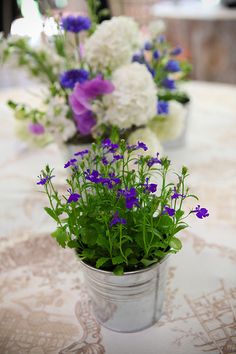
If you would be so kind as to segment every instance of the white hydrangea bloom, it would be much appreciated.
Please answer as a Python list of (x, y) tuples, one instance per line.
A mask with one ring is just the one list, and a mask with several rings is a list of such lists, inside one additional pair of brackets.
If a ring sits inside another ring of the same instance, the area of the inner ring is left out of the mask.
[(70, 138), (76, 133), (76, 127), (74, 122), (67, 118), (68, 110), (68, 106), (65, 101), (63, 97), (55, 96), (57, 97), (52, 97), (48, 104), (48, 108), (46, 114), (46, 127), (47, 131), (53, 135), (56, 141), (61, 141), (66, 142)]
[(164, 21), (162, 20), (153, 20), (155, 21), (151, 21), (148, 27), (150, 33), (152, 38), (154, 38), (159, 35), (165, 32), (166, 30), (166, 25)]
[(169, 104), (169, 113), (167, 116), (157, 117), (152, 120), (149, 124), (149, 126), (154, 133), (155, 131), (155, 133), (160, 141), (166, 141), (173, 140), (179, 137), (183, 131), (185, 125), (186, 113), (187, 115), (186, 109), (183, 104), (180, 103), (175, 101), (170, 101)]
[(84, 50), (85, 62), (86, 60), (95, 71), (102, 71), (107, 68), (113, 70), (120, 66), (130, 62), (133, 54), (140, 46), (140, 36), (137, 23), (131, 18), (123, 16), (114, 17), (110, 20), (104, 21), (99, 25), (96, 30), (85, 43)]
[(101, 123), (108, 123), (116, 126), (122, 129), (127, 129), (133, 125), (138, 126), (145, 125), (156, 115), (157, 97), (157, 89), (151, 75), (147, 69), (146, 66), (138, 63), (132, 63), (116, 69), (113, 73), (112, 79), (115, 89), (112, 93), (103, 97), (103, 111), (101, 108), (97, 110), (98, 122)]
[(163, 148), (155, 133), (152, 132), (150, 128), (147, 127), (138, 129), (129, 135), (128, 141), (130, 145), (137, 144), (138, 141), (144, 142), (147, 145), (148, 149), (147, 151), (143, 151), (139, 150), (135, 151), (139, 155), (141, 151), (142, 155), (150, 155), (154, 157), (156, 156), (157, 152), (158, 152), (161, 156), (163, 152)]

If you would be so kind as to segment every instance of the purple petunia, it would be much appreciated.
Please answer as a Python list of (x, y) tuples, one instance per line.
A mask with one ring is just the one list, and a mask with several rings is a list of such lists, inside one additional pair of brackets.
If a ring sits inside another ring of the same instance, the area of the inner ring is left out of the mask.
[(170, 55), (178, 56), (179, 55), (183, 52), (183, 49), (180, 47), (178, 46), (176, 47), (170, 51)]
[(158, 115), (168, 115), (169, 111), (169, 103), (166, 101), (158, 101), (157, 106), (157, 111)]
[(171, 199), (178, 199), (180, 197), (185, 198), (186, 196), (182, 194), (178, 193), (177, 192), (175, 186), (173, 192), (174, 192), (172, 196), (171, 195)]
[(196, 210), (191, 211), (194, 213), (196, 213), (196, 216), (201, 219), (202, 219), (209, 216), (209, 213), (207, 209), (205, 208), (201, 208), (199, 204), (195, 209)]
[(139, 202), (137, 196), (137, 192), (135, 188), (133, 186), (129, 191), (128, 189), (122, 190), (123, 189), (118, 190), (117, 196), (120, 197), (120, 196), (124, 196), (125, 198), (126, 207), (127, 209), (131, 209), (135, 206), (139, 207)]
[(67, 202), (68, 204), (73, 202), (77, 202), (79, 199), (80, 197), (81, 199), (81, 195), (77, 193), (72, 193), (72, 191), (70, 188), (68, 191), (70, 194), (69, 199), (68, 197)]
[(70, 159), (66, 164), (65, 162), (64, 168), (67, 168), (73, 166), (71, 167), (75, 167), (75, 165), (77, 161), (76, 159)]
[(123, 225), (127, 223), (127, 222), (124, 218), (120, 218), (118, 212), (116, 212), (113, 216), (113, 217), (110, 223), (110, 227), (111, 227), (119, 223), (119, 224), (123, 224)]
[(175, 209), (171, 208), (167, 206), (165, 206), (164, 209), (164, 213), (166, 213), (171, 217), (173, 217), (175, 214)]
[(38, 176), (39, 180), (37, 183), (37, 185), (44, 185), (50, 180), (54, 177), (56, 176), (40, 176), (42, 175)]
[(89, 30), (91, 26), (91, 22), (89, 18), (84, 16), (74, 16), (70, 15), (66, 17), (62, 17), (61, 21), (61, 25), (64, 30), (69, 32), (78, 33), (82, 31)]
[(63, 88), (66, 88), (73, 89), (76, 83), (83, 83), (89, 79), (89, 73), (87, 70), (81, 69), (73, 69), (66, 71), (60, 75), (60, 83)]
[(172, 90), (176, 89), (176, 87), (175, 80), (170, 79), (168, 78), (164, 78), (166, 79), (162, 80), (162, 86), (166, 88), (167, 89)]
[(158, 157), (154, 157), (149, 160), (148, 161), (147, 163), (148, 167), (151, 167), (155, 164), (160, 164), (162, 163), (160, 159), (158, 158), (159, 154), (158, 152), (156, 155)]
[(172, 60), (172, 59), (168, 61), (165, 67), (165, 70), (171, 72), (177, 72), (181, 71), (180, 65), (178, 61), (174, 60)]
[(28, 128), (31, 133), (35, 135), (40, 135), (44, 134), (45, 130), (44, 126), (42, 124), (38, 123), (30, 123)]
[(150, 184), (148, 183), (149, 179), (150, 178), (146, 178), (146, 182), (143, 186), (145, 187), (145, 190), (146, 192), (155, 193), (157, 189), (157, 184), (150, 183)]
[(74, 156), (81, 156), (83, 159), (84, 155), (85, 155), (89, 153), (89, 151), (90, 150), (87, 149), (74, 153)]

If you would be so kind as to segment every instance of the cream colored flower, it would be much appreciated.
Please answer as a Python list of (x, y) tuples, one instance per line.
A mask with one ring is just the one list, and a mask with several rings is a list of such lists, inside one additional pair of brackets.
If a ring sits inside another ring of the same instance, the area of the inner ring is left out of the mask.
[(103, 111), (101, 108), (97, 110), (98, 120), (99, 123), (108, 123), (116, 126), (122, 129), (127, 129), (133, 125), (138, 126), (145, 125), (156, 115), (157, 95), (157, 90), (150, 73), (144, 65), (137, 63), (132, 63), (121, 67), (114, 71), (112, 77), (112, 82), (116, 89), (111, 94), (104, 96), (102, 103), (103, 103)]
[(140, 46), (140, 38), (138, 26), (136, 22), (132, 18), (121, 16), (119, 17), (114, 17), (110, 20), (104, 21), (98, 26), (96, 30), (85, 43), (84, 50), (85, 61), (96, 71), (102, 71), (105, 69), (113, 70), (120, 66), (130, 62), (133, 54)]
[(166, 141), (173, 140), (179, 137), (183, 131), (185, 125), (186, 113), (186, 108), (181, 104), (175, 101), (170, 101), (169, 104), (169, 114), (166, 116), (159, 116), (153, 119), (149, 124), (150, 129), (153, 131), (161, 142)]
[(164, 21), (162, 20), (157, 20), (150, 22), (150, 23), (148, 27), (150, 33), (152, 38), (154, 38), (159, 35), (165, 32), (166, 30), (166, 25)]

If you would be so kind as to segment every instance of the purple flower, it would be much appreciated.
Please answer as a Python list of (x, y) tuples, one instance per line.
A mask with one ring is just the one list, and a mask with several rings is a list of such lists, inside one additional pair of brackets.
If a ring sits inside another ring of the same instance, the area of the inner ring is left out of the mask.
[(77, 87), (81, 89), (82, 89), (83, 92), (87, 99), (94, 99), (98, 96), (100, 96), (104, 94), (109, 94), (113, 92), (115, 88), (113, 84), (109, 81), (108, 80), (104, 80), (101, 75), (98, 75), (98, 76), (88, 81)]
[(37, 177), (40, 179), (37, 183), (37, 185), (44, 185), (50, 180), (54, 177), (56, 176), (41, 176), (41, 175)]
[(66, 71), (60, 75), (60, 83), (63, 88), (66, 88), (73, 89), (76, 83), (83, 83), (89, 79), (89, 72), (83, 69), (73, 69)]
[(154, 60), (158, 60), (160, 58), (160, 54), (158, 50), (155, 50), (153, 53), (153, 58)]
[(157, 189), (157, 184), (152, 184), (154, 183), (149, 184), (149, 182), (148, 184), (149, 178), (146, 178), (146, 183), (144, 184), (145, 190), (146, 191), (151, 193), (155, 193)]
[(138, 141), (138, 143), (136, 149), (136, 150), (139, 149), (143, 149), (145, 151), (149, 150), (148, 149), (148, 148), (145, 143)]
[(157, 106), (157, 111), (158, 115), (168, 115), (169, 111), (169, 103), (166, 101), (158, 101)]
[(96, 124), (96, 120), (94, 116), (92, 111), (88, 110), (81, 114), (74, 114), (74, 119), (76, 123), (78, 131), (79, 131), (81, 135), (86, 136), (91, 134), (92, 129)]
[(127, 209), (131, 209), (135, 206), (139, 207), (138, 198), (136, 197), (137, 193), (136, 189), (133, 186), (129, 191), (128, 189), (122, 190), (122, 189), (118, 191), (117, 195), (118, 197), (123, 196), (125, 197), (126, 207)]
[(164, 214), (165, 212), (171, 217), (173, 217), (175, 214), (175, 209), (171, 208), (167, 206), (165, 206), (164, 209)]
[(155, 77), (156, 73), (154, 69), (154, 68), (151, 67), (149, 63), (145, 63), (147, 68), (150, 73), (151, 73), (152, 77)]
[(160, 43), (162, 43), (166, 41), (166, 37), (164, 35), (160, 35), (157, 37), (157, 41)]
[(201, 208), (199, 204), (195, 209), (196, 210), (191, 211), (194, 213), (196, 213), (196, 216), (201, 219), (202, 219), (209, 216), (209, 213), (207, 209), (205, 208)]
[(69, 32), (78, 33), (82, 31), (87, 30), (91, 27), (91, 22), (89, 18), (88, 17), (80, 16), (74, 16), (70, 15), (66, 17), (63, 17), (61, 20), (61, 25), (64, 30)]
[(89, 153), (89, 151), (90, 150), (87, 149), (74, 153), (74, 156), (81, 156), (83, 159), (84, 155), (85, 155)]
[(75, 167), (75, 163), (78, 161), (75, 159), (70, 159), (64, 166), (64, 168), (67, 168), (71, 166)]
[(103, 148), (108, 150), (108, 152), (113, 153), (117, 152), (116, 151), (119, 147), (119, 145), (117, 144), (113, 144), (109, 138), (105, 139), (104, 139), (101, 144)]
[(150, 42), (146, 42), (144, 45), (144, 50), (150, 51), (151, 49), (152, 51), (153, 46), (154, 45)]
[(171, 199), (178, 199), (180, 197), (185, 198), (186, 196), (182, 194), (178, 193), (177, 192), (175, 187), (173, 191), (174, 193), (171, 197)]
[(141, 64), (144, 64), (145, 62), (144, 58), (142, 53), (136, 53), (138, 54), (134, 54), (132, 58), (132, 62), (137, 62)]
[(178, 46), (176, 47), (170, 51), (170, 55), (178, 56), (179, 55), (183, 52), (183, 49), (180, 47)]
[(112, 183), (113, 184), (117, 185), (118, 184), (121, 182), (120, 178), (116, 177), (115, 174), (116, 173), (110, 173), (109, 176)]
[(123, 156), (118, 154), (119, 155), (113, 155), (113, 159), (112, 163), (116, 161), (120, 160), (124, 158)]
[(110, 223), (110, 227), (119, 223), (119, 224), (123, 224), (123, 225), (127, 223), (127, 222), (124, 218), (120, 218), (118, 212), (116, 212), (113, 216), (113, 217)]
[(94, 183), (100, 183), (100, 177), (99, 179), (100, 175), (99, 172), (97, 170), (93, 170), (91, 174), (89, 168), (88, 170), (84, 172), (85, 176), (86, 179)]
[(169, 60), (166, 65), (165, 67), (165, 71), (166, 70), (170, 72), (177, 72), (181, 71), (180, 65), (178, 61), (174, 60)]
[(167, 89), (172, 90), (176, 89), (176, 87), (175, 80), (170, 79), (168, 78), (164, 78), (166, 79), (162, 80), (162, 86), (166, 88)]
[(158, 157), (154, 157), (149, 160), (148, 161), (147, 163), (148, 167), (151, 167), (155, 164), (160, 164), (162, 163), (160, 159), (158, 158), (159, 154), (158, 152), (156, 155)]
[(72, 191), (70, 188), (68, 191), (70, 194), (69, 199), (68, 197), (67, 203), (76, 202), (77, 202), (80, 197), (81, 199), (81, 195), (77, 193), (72, 193)]
[(38, 123), (30, 123), (28, 129), (29, 127), (29, 131), (33, 134), (36, 135), (40, 135), (44, 134), (45, 130), (44, 126), (42, 124)]
[(109, 162), (106, 157), (103, 157), (102, 160), (103, 165), (105, 165), (105, 166), (109, 164)]

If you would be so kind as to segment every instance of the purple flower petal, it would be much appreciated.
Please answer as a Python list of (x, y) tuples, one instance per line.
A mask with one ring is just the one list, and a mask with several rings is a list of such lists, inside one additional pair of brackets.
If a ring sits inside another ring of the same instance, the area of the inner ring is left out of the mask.
[(175, 214), (175, 209), (171, 208), (167, 206), (164, 207), (164, 212), (165, 212), (171, 217), (173, 217)]
[(30, 123), (28, 129), (29, 127), (29, 130), (32, 134), (37, 135), (41, 135), (45, 133), (45, 129), (43, 125), (39, 123)]
[(90, 135), (91, 133), (92, 128), (96, 125), (96, 120), (92, 112), (88, 110), (83, 113), (78, 115), (76, 114), (74, 114), (74, 119), (76, 123), (78, 130), (83, 136)]

